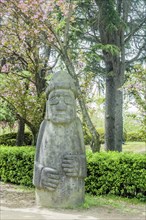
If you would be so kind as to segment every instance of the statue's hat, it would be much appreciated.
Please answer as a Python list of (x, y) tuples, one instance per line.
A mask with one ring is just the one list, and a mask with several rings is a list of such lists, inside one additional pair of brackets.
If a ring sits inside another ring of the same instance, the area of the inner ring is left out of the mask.
[(58, 89), (66, 89), (71, 90), (74, 94), (76, 98), (77, 94), (77, 91), (74, 80), (67, 72), (63, 71), (59, 71), (55, 73), (54, 73), (50, 81), (49, 80), (49, 84), (46, 90), (47, 97), (51, 91)]

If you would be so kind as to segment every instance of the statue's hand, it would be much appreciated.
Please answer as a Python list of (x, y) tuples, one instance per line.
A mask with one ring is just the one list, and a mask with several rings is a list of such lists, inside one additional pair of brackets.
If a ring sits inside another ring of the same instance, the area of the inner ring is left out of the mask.
[(69, 176), (75, 177), (79, 176), (79, 170), (80, 166), (79, 159), (77, 155), (65, 155), (62, 162), (62, 167), (66, 175)]
[(46, 167), (44, 167), (41, 174), (41, 187), (48, 189), (50, 191), (54, 191), (57, 187), (59, 183), (59, 175), (58, 171), (57, 171), (54, 169)]

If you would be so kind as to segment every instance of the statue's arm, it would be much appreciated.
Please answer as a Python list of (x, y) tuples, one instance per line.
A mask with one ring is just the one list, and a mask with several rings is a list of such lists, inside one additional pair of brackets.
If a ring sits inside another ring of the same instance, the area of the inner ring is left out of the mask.
[(59, 183), (59, 179), (60, 179), (58, 171), (54, 169), (47, 167), (45, 167), (40, 164), (36, 162), (35, 164), (34, 173), (33, 183), (37, 188), (41, 188), (48, 189), (50, 191), (54, 191), (57, 187)]
[(44, 131), (46, 126), (47, 121), (45, 120), (44, 119), (42, 123), (41, 123), (38, 135), (36, 146), (35, 158), (34, 165), (33, 181), (33, 183), (36, 187), (40, 187), (41, 174), (43, 169), (43, 165), (41, 164), (40, 163), (40, 149), (43, 136)]
[(48, 124), (48, 121), (46, 120), (44, 120), (41, 124), (39, 131), (38, 138), (37, 137), (36, 152), (34, 166), (33, 183), (37, 188), (44, 188), (49, 190), (50, 191), (54, 191), (58, 185), (59, 183), (59, 175), (58, 171), (49, 167), (42, 166), (44, 165), (40, 163), (40, 157), (43, 157), (43, 155), (41, 155), (40, 149), (43, 143), (42, 144), (42, 140), (44, 137), (43, 135)]
[(42, 165), (35, 161), (34, 166), (33, 181), (34, 186), (38, 187), (39, 189), (41, 186), (41, 174), (43, 169), (43, 165)]

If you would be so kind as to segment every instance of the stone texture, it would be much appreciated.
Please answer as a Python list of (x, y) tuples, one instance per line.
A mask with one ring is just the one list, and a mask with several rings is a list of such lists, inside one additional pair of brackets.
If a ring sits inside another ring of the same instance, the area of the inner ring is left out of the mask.
[(34, 173), (33, 182), (36, 187), (36, 200), (38, 205), (42, 207), (74, 207), (79, 205), (84, 202), (84, 179), (86, 176), (86, 164), (85, 149), (82, 130), (81, 123), (79, 119), (76, 115), (76, 101), (75, 99), (77, 94), (73, 80), (66, 72), (57, 72), (51, 80), (47, 90), (48, 99), (46, 105), (46, 113), (45, 118), (41, 124), (37, 141), (35, 162), (34, 169)]

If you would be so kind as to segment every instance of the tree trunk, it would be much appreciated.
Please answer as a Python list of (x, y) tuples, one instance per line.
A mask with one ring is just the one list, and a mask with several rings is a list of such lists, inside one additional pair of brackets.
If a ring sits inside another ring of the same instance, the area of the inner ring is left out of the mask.
[(120, 152), (122, 151), (123, 135), (123, 94), (122, 90), (123, 80), (122, 80), (124, 72), (123, 74), (121, 71), (120, 75), (116, 76), (115, 82), (116, 86), (116, 100), (115, 117), (115, 150)]
[(45, 80), (46, 70), (45, 69), (41, 69), (40, 71), (35, 74), (35, 77), (36, 87), (38, 97), (44, 90), (45, 92), (46, 84), (46, 78)]
[(106, 97), (105, 114), (105, 147), (106, 151), (114, 151), (115, 149), (115, 86), (114, 77), (112, 76), (108, 76), (106, 79)]
[(24, 120), (21, 118), (19, 119), (18, 120), (18, 128), (16, 140), (16, 146), (23, 146), (24, 144), (24, 138), (25, 124)]
[(33, 137), (32, 145), (35, 146), (36, 145), (38, 132), (34, 130), (33, 131), (31, 130)]
[(20, 120), (24, 122), (24, 124), (26, 124), (32, 133), (33, 136), (32, 145), (35, 145), (37, 140), (38, 130), (39, 132), (39, 127), (35, 127), (35, 125), (31, 124), (27, 119), (23, 118), (18, 114), (17, 115), (17, 116), (19, 120), (20, 122)]
[(105, 62), (107, 74), (106, 77), (106, 103), (105, 126), (105, 140), (106, 150), (113, 150), (122, 151), (123, 126), (123, 96), (121, 88), (123, 84), (124, 72), (124, 65), (125, 53), (124, 46), (125, 48), (124, 41), (124, 26), (121, 19), (121, 14), (123, 13), (122, 8), (123, 1), (118, 2), (117, 9), (115, 7), (115, 2), (97, 0), (95, 1), (99, 9), (99, 28), (101, 41), (104, 46), (109, 44), (117, 47), (121, 51), (114, 52), (103, 49), (104, 60)]
[[(42, 52), (41, 50), (41, 54), (43, 57), (43, 66), (39, 69), (36, 70), (35, 75), (35, 81), (37, 93), (38, 97), (43, 91), (44, 93), (46, 86), (46, 80), (45, 78), (47, 70), (49, 57), (50, 57), (51, 50), (51, 46), (44, 45), (43, 50)], [(37, 54), (36, 56), (36, 63), (37, 61)]]
[(26, 125), (28, 126), (31, 132), (33, 137), (31, 145), (32, 144), (34, 147), (36, 145), (38, 132), (39, 130), (39, 126), (38, 128), (31, 124), (29, 121), (25, 120)]

